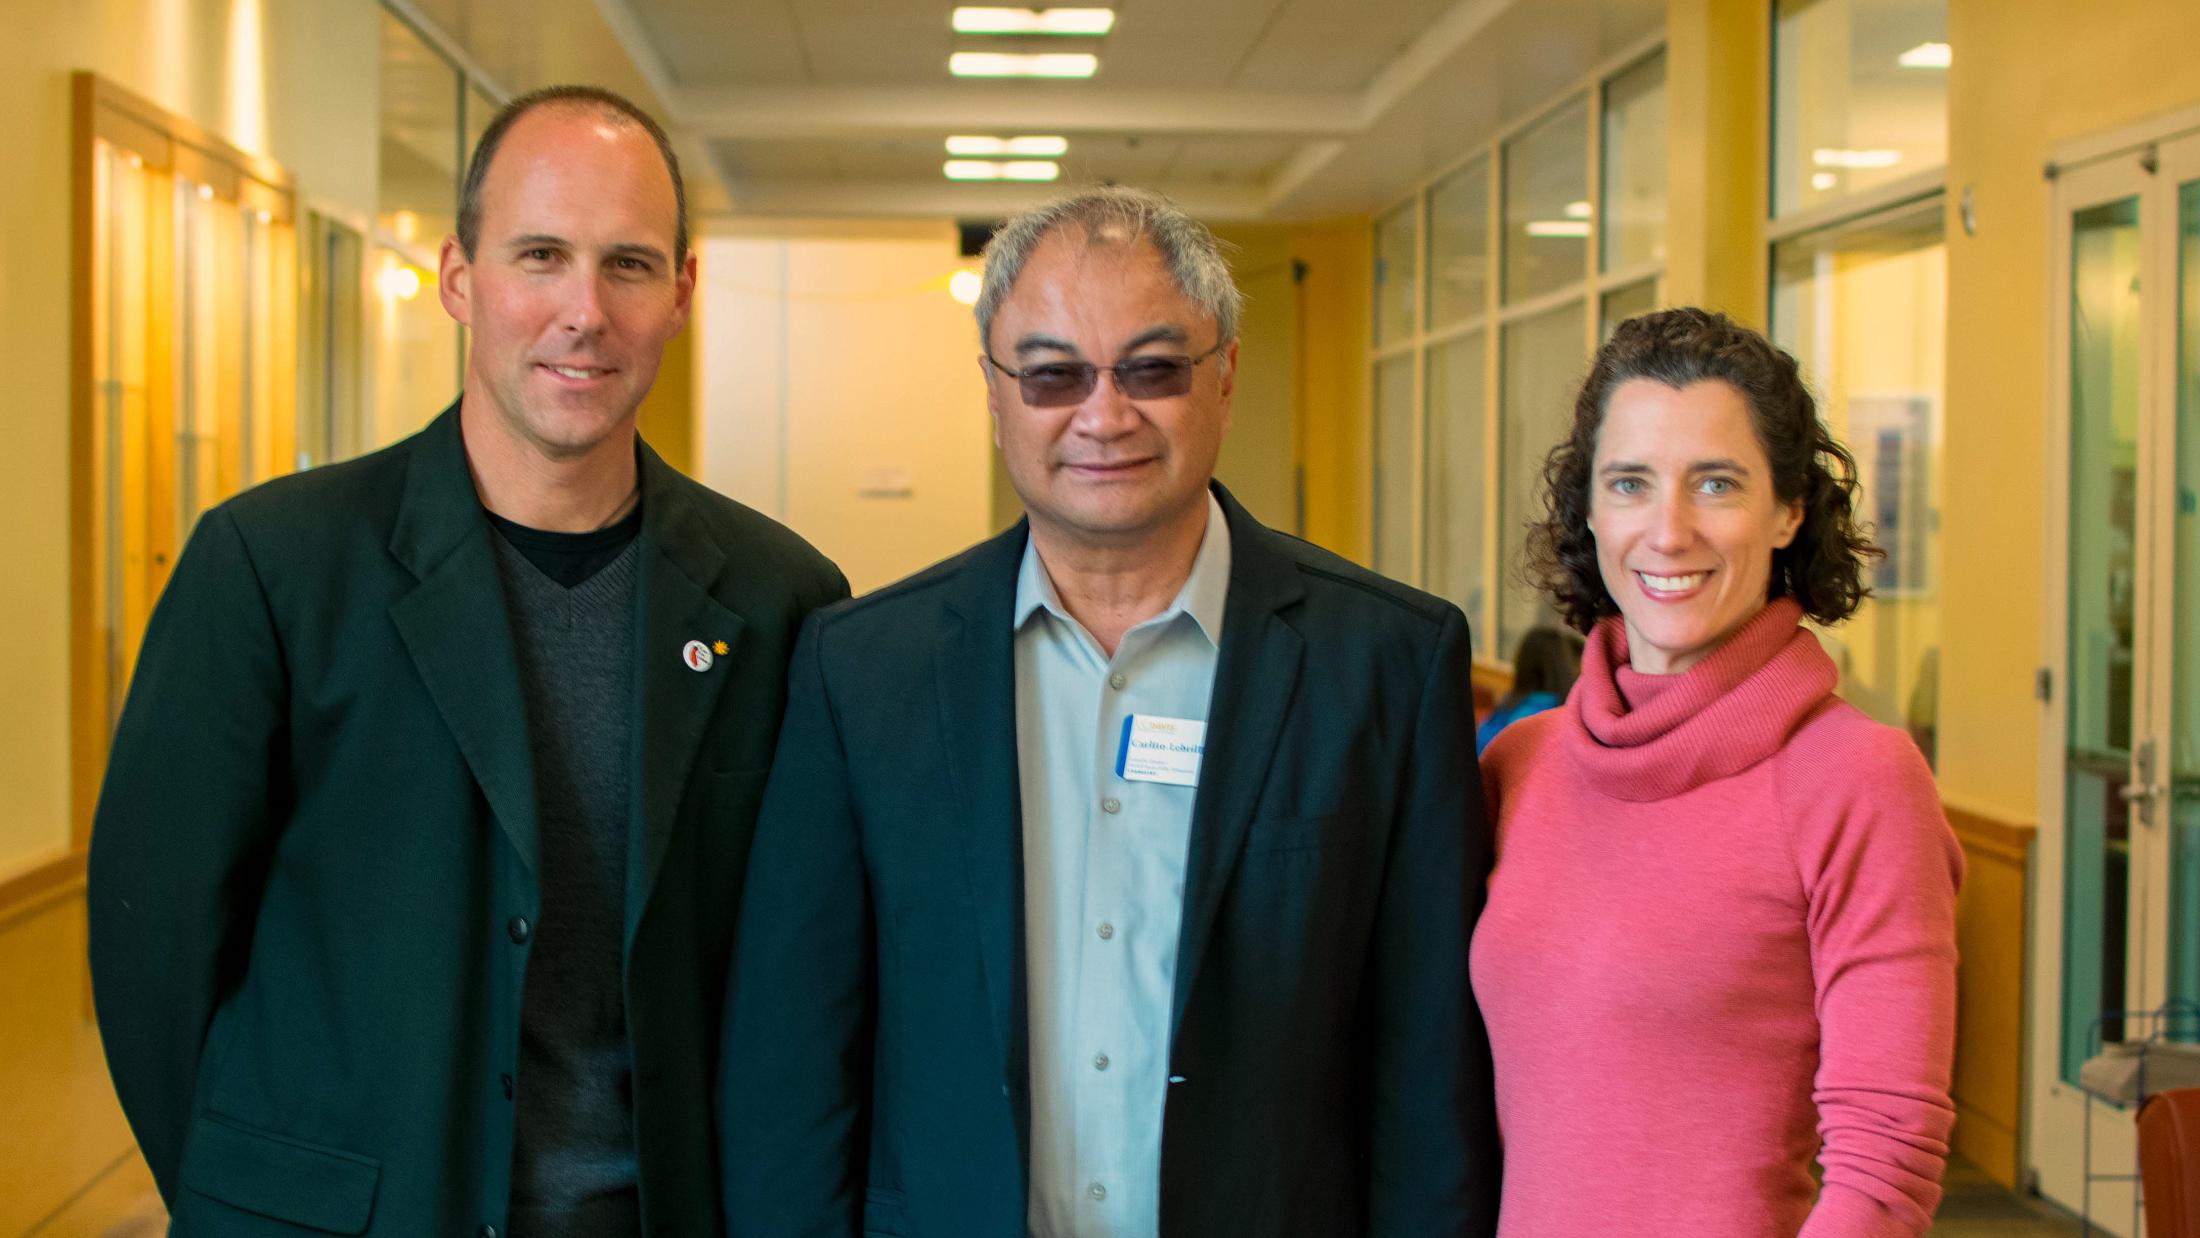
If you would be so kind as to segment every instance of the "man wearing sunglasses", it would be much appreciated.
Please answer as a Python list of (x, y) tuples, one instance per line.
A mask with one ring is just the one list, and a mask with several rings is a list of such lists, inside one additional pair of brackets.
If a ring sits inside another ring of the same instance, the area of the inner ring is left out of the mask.
[(1468, 985), (1466, 947), (1491, 857), (1473, 751), (1468, 632), (1458, 609), (1258, 525), (1212, 477), (1233, 400), (1240, 298), (1212, 235), (1155, 194), (1104, 188), (1009, 222), (990, 244), (978, 313), (995, 438), (1029, 518), (1010, 531), (916, 577), (812, 618), (796, 651), (787, 718), (752, 853), (720, 1077), (723, 1172), (732, 1235), (1002, 1238), (1452, 1237), (1494, 1230), (1498, 1158), (1486, 1037)]

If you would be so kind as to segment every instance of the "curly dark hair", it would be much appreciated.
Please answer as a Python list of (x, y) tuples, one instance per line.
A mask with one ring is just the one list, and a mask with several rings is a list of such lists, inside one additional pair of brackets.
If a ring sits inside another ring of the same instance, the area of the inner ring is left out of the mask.
[(1678, 390), (1702, 381), (1723, 380), (1742, 396), (1769, 461), (1776, 498), (1785, 503), (1801, 502), (1803, 517), (1793, 541), (1773, 554), (1768, 600), (1792, 595), (1809, 617), (1828, 626), (1849, 618), (1870, 594), (1867, 568), (1881, 554), (1856, 516), (1857, 468), (1851, 453), (1823, 425), (1793, 357), (1756, 332), (1712, 311), (1684, 306), (1627, 319), (1600, 350), (1577, 398), (1569, 437), (1550, 451), (1541, 470), (1545, 517), (1529, 527), (1522, 569), (1529, 583), (1551, 595), (1567, 624), (1584, 633), (1619, 608), (1604, 584), (1590, 527), (1591, 477), (1597, 437), (1611, 394), (1629, 380), (1648, 379)]

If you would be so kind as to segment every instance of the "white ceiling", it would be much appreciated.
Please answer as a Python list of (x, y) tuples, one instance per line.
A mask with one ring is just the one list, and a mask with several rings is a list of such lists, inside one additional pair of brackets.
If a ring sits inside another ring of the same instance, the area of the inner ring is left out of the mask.
[(949, 183), (940, 174), (949, 133), (1050, 133), (1069, 137), (1064, 183), (1109, 180), (1155, 187), (1213, 220), (1291, 219), (1371, 211), (1663, 28), (1663, 0), (1118, 0), (1116, 30), (1100, 40), (1044, 40), (1046, 49), (1096, 49), (1102, 67), (1092, 80), (1021, 83), (953, 80), (945, 69), (951, 50), (1025, 50), (1033, 41), (955, 35), (948, 26), (953, 0), (396, 0), (449, 35), (508, 92), (565, 80), (590, 80), (630, 93), (665, 117), (678, 140), (700, 213), (988, 217), (1052, 196), (1060, 187)]

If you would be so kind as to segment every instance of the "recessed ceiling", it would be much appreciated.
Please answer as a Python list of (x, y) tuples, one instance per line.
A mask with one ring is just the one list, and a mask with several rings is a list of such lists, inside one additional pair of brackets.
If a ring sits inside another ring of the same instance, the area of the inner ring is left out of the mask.
[[(687, 160), (706, 162), (725, 195), (697, 196), (701, 211), (814, 215), (987, 215), (1051, 196), (1060, 186), (947, 183), (940, 173), (948, 134), (1060, 134), (1069, 138), (1062, 183), (1111, 181), (1155, 187), (1214, 220), (1278, 219), (1370, 211), (1663, 28), (1664, 0), (1121, 0), (1115, 30), (1100, 39), (956, 35), (948, 24), (953, 0), (410, 0), (515, 91), (586, 73), (662, 108)], [(954, 50), (1093, 50), (1101, 67), (1091, 80), (1027, 82), (953, 80), (945, 67)]]

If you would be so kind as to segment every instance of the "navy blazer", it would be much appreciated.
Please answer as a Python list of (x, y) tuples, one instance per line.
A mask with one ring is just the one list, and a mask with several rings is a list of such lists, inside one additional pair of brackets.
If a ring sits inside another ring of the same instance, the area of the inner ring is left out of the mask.
[[(1261, 526), (1217, 486), (1233, 541), (1230, 585), (1191, 834), (1163, 1131), (1160, 1222), (1163, 1235), (1432, 1238), (1493, 1232), (1500, 1164), (1487, 1040), (1468, 980), (1467, 946), (1492, 858), (1473, 746), (1468, 630), (1457, 608)], [(796, 649), (786, 721), (755, 838), (737, 943), (719, 1095), (728, 1226), (735, 1238), (1025, 1238), (1029, 1134), (1022, 865), (1010, 612), (1027, 530), (1021, 525), (909, 580), (812, 616)]]

